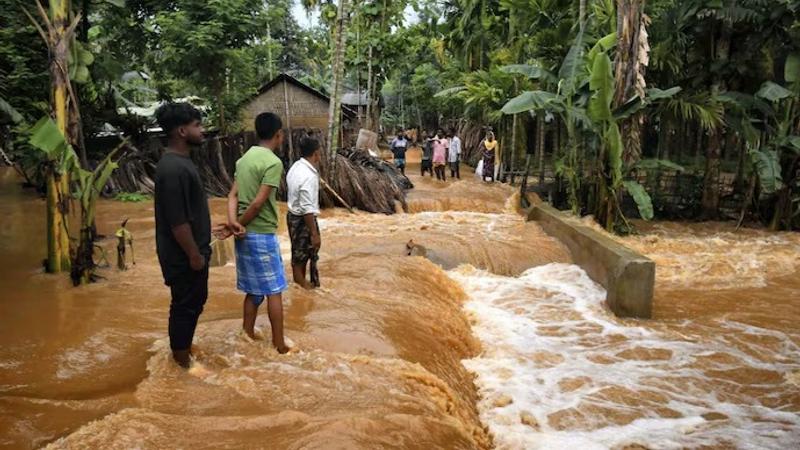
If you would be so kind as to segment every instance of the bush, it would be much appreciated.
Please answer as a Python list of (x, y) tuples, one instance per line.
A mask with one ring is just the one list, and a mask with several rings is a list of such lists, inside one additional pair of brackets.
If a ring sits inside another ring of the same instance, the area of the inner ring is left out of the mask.
[(152, 200), (152, 196), (148, 194), (138, 192), (130, 193), (124, 192), (122, 193), (118, 193), (114, 198), (115, 200), (125, 202), (143, 202)]

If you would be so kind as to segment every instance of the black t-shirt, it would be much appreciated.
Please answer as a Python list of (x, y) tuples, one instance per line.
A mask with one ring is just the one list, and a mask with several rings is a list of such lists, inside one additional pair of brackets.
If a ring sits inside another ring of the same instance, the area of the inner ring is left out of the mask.
[(154, 203), (155, 201), (156, 242), (158, 257), (166, 284), (170, 284), (177, 277), (190, 271), (189, 259), (173, 235), (172, 228), (183, 223), (189, 223), (196, 243), (201, 254), (208, 258), (211, 254), (210, 242), (211, 238), (211, 226), (207, 197), (197, 169), (190, 158), (173, 152), (168, 151), (163, 154), (156, 168)]

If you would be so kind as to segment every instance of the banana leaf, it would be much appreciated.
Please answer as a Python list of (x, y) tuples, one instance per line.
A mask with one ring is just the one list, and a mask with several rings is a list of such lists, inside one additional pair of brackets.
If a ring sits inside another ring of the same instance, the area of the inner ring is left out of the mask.
[(598, 40), (596, 44), (592, 48), (587, 55), (587, 59), (590, 65), (593, 64), (594, 60), (599, 53), (604, 53), (611, 49), (616, 44), (617, 38), (616, 32), (609, 34)]
[(22, 115), (13, 107), (3, 99), (0, 97), (0, 113), (10, 118), (12, 122), (16, 124), (22, 122), (24, 119)]
[(592, 67), (590, 82), (590, 89), (594, 92), (589, 101), (587, 112), (589, 117), (595, 122), (602, 122), (612, 120), (611, 107), (614, 91), (614, 82), (611, 65), (611, 61), (606, 53), (600, 53), (595, 58)]
[(29, 142), (32, 146), (44, 152), (47, 156), (49, 160), (60, 160), (62, 154), (67, 150), (68, 145), (64, 137), (53, 120), (49, 116), (45, 116), (38, 121), (31, 129), (31, 135)]
[(659, 169), (666, 170), (674, 170), (678, 172), (684, 172), (685, 168), (684, 167), (667, 160), (659, 159), (642, 159), (633, 164), (631, 168), (637, 169), (650, 170), (655, 170)]
[(783, 184), (780, 165), (777, 151), (771, 150), (750, 150), (751, 161), (760, 181), (762, 194), (773, 194), (782, 188)]
[(788, 56), (785, 64), (784, 77), (787, 83), (800, 83), (800, 54), (795, 53)]
[(555, 84), (558, 81), (556, 76), (547, 70), (538, 66), (522, 64), (515, 64), (513, 65), (508, 65), (501, 67), (502, 71), (507, 73), (524, 75), (530, 79), (536, 79), (541, 80)]
[(514, 98), (508, 101), (503, 107), (501, 111), (505, 114), (515, 114), (528, 111), (546, 109), (553, 104), (560, 103), (559, 97), (555, 94), (545, 91), (538, 90), (536, 91), (526, 91)]
[(578, 76), (585, 66), (584, 57), (584, 41), (583, 30), (578, 32), (573, 44), (565, 57), (559, 70), (558, 76), (561, 80), (560, 83), (565, 95), (570, 95), (574, 92), (577, 85)]
[(645, 220), (650, 220), (654, 217), (654, 212), (651, 198), (644, 188), (636, 181), (628, 180), (623, 182), (625, 189), (633, 198), (637, 206), (641, 218)]
[(456, 86), (454, 87), (448, 88), (440, 91), (435, 94), (434, 93), (434, 97), (442, 97), (455, 94), (465, 90), (467, 89), (466, 86)]
[(769, 101), (774, 102), (780, 101), (793, 95), (791, 91), (771, 81), (766, 81), (755, 95), (758, 97), (763, 98)]
[(622, 162), (623, 144), (617, 123), (612, 122), (609, 125), (605, 134), (605, 139), (609, 147), (608, 157), (610, 170), (612, 177), (612, 188), (616, 190), (620, 185), (622, 178)]

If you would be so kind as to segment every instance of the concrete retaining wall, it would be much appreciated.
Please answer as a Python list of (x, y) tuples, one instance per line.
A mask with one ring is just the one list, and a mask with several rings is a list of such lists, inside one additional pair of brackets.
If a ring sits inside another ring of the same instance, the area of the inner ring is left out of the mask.
[(532, 206), (527, 220), (536, 220), (548, 234), (564, 243), (571, 253), (574, 263), (580, 266), (595, 281), (602, 285), (607, 291), (607, 304), (618, 317), (650, 318), (652, 314), (652, 305), (655, 276), (655, 262), (589, 227), (568, 220), (561, 212), (546, 204)]

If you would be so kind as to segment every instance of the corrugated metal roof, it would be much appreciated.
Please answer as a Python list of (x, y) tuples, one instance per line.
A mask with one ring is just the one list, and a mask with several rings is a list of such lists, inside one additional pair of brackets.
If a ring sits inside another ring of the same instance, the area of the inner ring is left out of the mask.
[(348, 92), (343, 94), (342, 99), (342, 104), (352, 106), (366, 106), (368, 103), (368, 97), (366, 92), (361, 92), (360, 95), (356, 92)]

